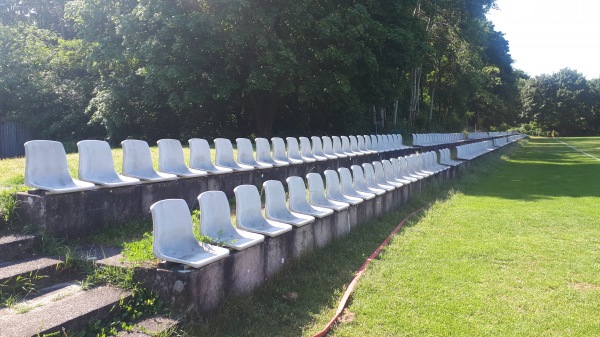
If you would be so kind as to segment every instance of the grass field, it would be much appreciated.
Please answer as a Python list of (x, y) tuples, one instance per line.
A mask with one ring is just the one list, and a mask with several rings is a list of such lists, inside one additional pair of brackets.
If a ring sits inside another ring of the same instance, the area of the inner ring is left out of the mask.
[(600, 137), (579, 137), (567, 138), (561, 137), (556, 139), (576, 148), (595, 157), (600, 158)]
[[(214, 334), (221, 336), (310, 336), (320, 330), (333, 314), (340, 296), (356, 269), (404, 216), (423, 204), (430, 204), (425, 214), (411, 223), (370, 267), (361, 280), (341, 323), (333, 331), (332, 336), (596, 336), (600, 334), (600, 197), (599, 162), (553, 140), (537, 138), (526, 142), (501, 158), (492, 158), (458, 181), (426, 193), (402, 210), (358, 228), (347, 237), (293, 264), (252, 296), (228, 300), (216, 316), (207, 322), (195, 322), (186, 327), (184, 333), (190, 336)], [(590, 149), (600, 145), (598, 139), (588, 141)]]
[[(600, 163), (552, 140), (537, 140), (532, 141), (500, 166), (495, 173), (455, 194), (445, 202), (436, 205), (423, 220), (403, 233), (368, 274), (358, 289), (349, 310), (357, 316), (355, 320), (338, 328), (334, 336), (468, 335), (485, 336), (596, 336), (600, 334), (600, 200)], [(578, 147), (582, 144), (598, 149), (600, 139), (567, 142)]]

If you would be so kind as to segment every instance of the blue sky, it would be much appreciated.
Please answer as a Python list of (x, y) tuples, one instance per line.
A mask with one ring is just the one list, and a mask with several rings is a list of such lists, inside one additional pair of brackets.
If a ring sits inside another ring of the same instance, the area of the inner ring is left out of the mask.
[(510, 53), (515, 61), (513, 67), (524, 71), (530, 75), (551, 74), (563, 68), (569, 68), (577, 70), (589, 79), (600, 77), (600, 0), (496, 0), (498, 10), (491, 10), (487, 17), (494, 23), (496, 30), (505, 33), (505, 38), (509, 41)]

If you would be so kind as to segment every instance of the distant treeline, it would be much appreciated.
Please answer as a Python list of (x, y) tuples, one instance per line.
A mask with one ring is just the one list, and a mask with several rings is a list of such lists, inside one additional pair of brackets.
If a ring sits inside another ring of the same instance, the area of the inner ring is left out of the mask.
[[(573, 97), (561, 93), (558, 98), (577, 99), (568, 109), (578, 109), (576, 122), (562, 116), (566, 110), (540, 110), (535, 101), (552, 91), (543, 84), (555, 75), (527, 80), (526, 74), (513, 70), (507, 41), (484, 16), (494, 5), (494, 0), (354, 0), (172, 0), (5, 0), (0, 5), (0, 120), (20, 121), (36, 131), (40, 137), (62, 140), (105, 138), (114, 144), (130, 136), (151, 141), (161, 138), (220, 137), (357, 133), (396, 129), (415, 131), (459, 131), (465, 129), (505, 130), (521, 123), (537, 122), (536, 127), (557, 128), (568, 119), (564, 132), (595, 131), (590, 102), (597, 102), (597, 81), (584, 82), (589, 92), (588, 103), (580, 103), (580, 93)], [(578, 73), (564, 70), (568, 80)], [(561, 114), (559, 125), (553, 115)]]

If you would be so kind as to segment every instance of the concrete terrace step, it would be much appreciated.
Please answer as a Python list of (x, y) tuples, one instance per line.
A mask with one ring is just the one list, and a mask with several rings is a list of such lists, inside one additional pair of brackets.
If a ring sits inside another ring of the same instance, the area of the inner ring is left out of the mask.
[(32, 300), (26, 312), (20, 311), (15, 308), (5, 308), (0, 310), (0, 337), (13, 337), (33, 336), (60, 331), (64, 329), (73, 330), (81, 328), (97, 318), (107, 315), (113, 308), (118, 306), (119, 302), (123, 297), (127, 298), (131, 296), (131, 293), (109, 286), (104, 286), (85, 291), (78, 290), (76, 285), (69, 285)]
[(69, 281), (71, 282), (58, 283), (28, 294), (23, 300), (10, 307), (10, 311), (20, 313), (24, 313), (38, 307), (41, 307), (49, 303), (74, 294), (82, 290), (82, 286), (79, 282)]
[(19, 276), (28, 277), (30, 276), (43, 278), (47, 276), (54, 276), (60, 269), (60, 265), (64, 263), (63, 260), (51, 257), (40, 257), (34, 256), (26, 259), (6, 262), (0, 262), (0, 283), (4, 283), (11, 279), (15, 279)]
[(11, 234), (11, 235), (0, 236), (0, 261), (9, 261), (32, 252), (40, 243), (40, 238), (33, 235), (29, 235)]

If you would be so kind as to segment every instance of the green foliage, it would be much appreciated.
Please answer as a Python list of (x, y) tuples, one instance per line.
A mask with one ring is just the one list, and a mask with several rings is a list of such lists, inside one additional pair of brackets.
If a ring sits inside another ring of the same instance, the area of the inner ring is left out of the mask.
[(152, 253), (153, 236), (151, 232), (146, 232), (141, 239), (123, 243), (123, 256), (129, 260), (134, 262), (149, 261), (154, 259), (153, 252)]
[[(161, 138), (222, 137), (318, 134), (370, 132), (374, 121), (380, 122), (379, 131), (400, 127), (421, 130), (462, 130), (466, 125), (488, 128), (514, 123), (519, 104), (516, 77), (512, 70), (507, 41), (485, 18), (485, 14), (495, 3), (491, 0), (450, 1), (418, 0), (360, 0), (351, 2), (306, 0), (296, 1), (185, 0), (169, 1), (134, 0), (22, 1), (9, 0), (0, 16), (0, 43), (5, 47), (0, 52), (0, 117), (24, 122), (45, 138), (76, 140), (87, 138), (106, 138), (114, 145), (127, 138), (140, 138), (151, 142)], [(467, 117), (466, 111), (475, 111), (474, 117)]]
[(130, 299), (121, 299), (119, 306), (115, 308), (113, 314), (107, 319), (90, 322), (88, 327), (80, 331), (69, 332), (69, 336), (115, 336), (120, 330), (129, 331), (137, 320), (157, 314), (163, 309), (163, 303), (159, 300), (158, 295), (144, 288), (134, 280), (134, 269), (108, 266), (96, 268), (83, 282), (84, 287), (89, 287), (94, 285), (107, 284), (119, 287), (131, 291), (132, 295)]
[(600, 106), (600, 96), (594, 86), (596, 82), (592, 82), (592, 87), (583, 75), (574, 70), (567, 68), (551, 75), (541, 75), (527, 80), (522, 89), (523, 103), (522, 119), (536, 122), (544, 132), (549, 133), (554, 130), (565, 136), (593, 134), (600, 131), (600, 124), (596, 123), (600, 120), (599, 112)]
[(79, 40), (63, 40), (56, 33), (20, 23), (13, 27), (0, 25), (0, 45), (7, 47), (0, 48), (0, 109), (0, 119), (18, 120), (31, 128), (39, 137), (65, 139), (79, 139), (97, 135), (100, 131), (92, 125), (88, 126), (89, 119), (84, 113), (85, 106), (90, 99), (93, 88), (93, 77), (85, 71), (84, 59), (90, 50)]
[(39, 275), (35, 272), (31, 271), (28, 275), (20, 275), (6, 280), (2, 283), (0, 283), (0, 307), (10, 307), (17, 303), (19, 299), (37, 290), (37, 282), (45, 277)]
[(19, 192), (19, 188), (0, 189), (0, 229), (4, 229), (4, 227), (12, 227), (17, 224), (18, 220), (17, 208), (19, 204), (19, 202), (16, 197), (16, 193)]

